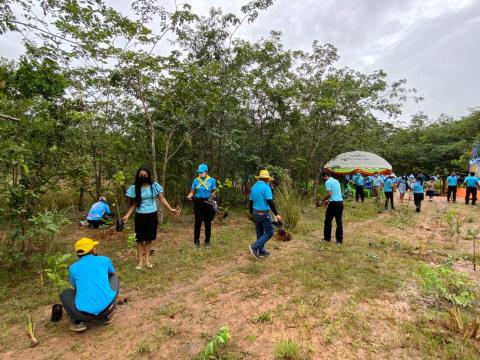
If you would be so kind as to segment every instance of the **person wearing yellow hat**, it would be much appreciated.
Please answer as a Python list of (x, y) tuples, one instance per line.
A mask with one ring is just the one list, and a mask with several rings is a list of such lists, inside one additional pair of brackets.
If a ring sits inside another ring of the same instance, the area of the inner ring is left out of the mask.
[(273, 212), (277, 221), (281, 221), (282, 218), (276, 209), (273, 199), (272, 191), (269, 182), (273, 179), (267, 170), (261, 170), (259, 174), (256, 178), (258, 179), (251, 189), (249, 204), (249, 209), (255, 222), (256, 230), (256, 240), (253, 244), (249, 245), (249, 249), (254, 257), (258, 258), (267, 256), (271, 254), (265, 249), (265, 243), (274, 235), (274, 231), (270, 211)]
[(217, 188), (215, 179), (208, 175), (208, 166), (205, 164), (200, 164), (197, 170), (198, 177), (193, 180), (190, 193), (187, 195), (187, 199), (194, 202), (194, 212), (195, 216), (194, 233), (194, 243), (195, 247), (200, 247), (200, 235), (202, 223), (203, 221), (205, 228), (205, 245), (206, 247), (210, 246), (211, 230), (211, 224), (215, 215), (215, 210), (211, 203), (215, 197)]
[(115, 312), (119, 290), (119, 280), (115, 273), (115, 270), (111, 261), (107, 256), (97, 256), (97, 247), (100, 242), (87, 238), (81, 238), (75, 244), (75, 251), (79, 258), (77, 262), (73, 263), (69, 268), (69, 277), (72, 288), (65, 289), (59, 297), (65, 310), (73, 320), (69, 328), (75, 332), (84, 332), (87, 328), (86, 322), (90, 320), (103, 320), (105, 325), (112, 322), (117, 312)]

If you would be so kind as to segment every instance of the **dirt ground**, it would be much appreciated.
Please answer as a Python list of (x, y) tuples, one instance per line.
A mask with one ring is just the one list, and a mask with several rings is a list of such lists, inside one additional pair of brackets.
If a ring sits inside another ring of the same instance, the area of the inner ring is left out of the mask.
[[(351, 203), (346, 206), (344, 218), (345, 241), (343, 246), (321, 243), (323, 210), (307, 207), (303, 215), (303, 223), (291, 242), (269, 241), (268, 248), (273, 254), (268, 258), (259, 260), (252, 257), (247, 247), (254, 237), (254, 228), (240, 213), (214, 225), (213, 248), (195, 250), (192, 245), (192, 217), (184, 216), (171, 222), (167, 228), (160, 231), (153, 260), (156, 266), (150, 270), (135, 271), (135, 252), (126, 248), (127, 232), (118, 234), (110, 229), (95, 230), (70, 227), (63, 240), (71, 244), (81, 236), (97, 237), (101, 242), (100, 252), (112, 257), (121, 280), (121, 293), (129, 298), (128, 303), (119, 307), (118, 318), (110, 325), (92, 323), (84, 334), (70, 333), (66, 313), (60, 323), (50, 323), (51, 302), (28, 312), (36, 323), (36, 334), (41, 345), (32, 349), (24, 329), (24, 323), (7, 320), (0, 359), (193, 359), (222, 326), (228, 326), (233, 339), (220, 355), (225, 359), (273, 359), (277, 343), (289, 339), (299, 345), (294, 359), (375, 359), (480, 358), (480, 348), (477, 341), (464, 341), (445, 329), (445, 312), (421, 295), (413, 274), (418, 264), (425, 263), (434, 266), (453, 256), (455, 269), (468, 275), (475, 284), (479, 285), (478, 271), (473, 271), (471, 257), (474, 243), (465, 236), (468, 229), (480, 229), (479, 209), (462, 203), (448, 204), (444, 197), (436, 197), (433, 202), (424, 202), (421, 214), (415, 214), (412, 202), (397, 205), (397, 211), (378, 213), (372, 198), (361, 204)], [(450, 208), (463, 223), (458, 242), (449, 235), (445, 215)], [(18, 309), (28, 308), (20, 297), (15, 303)]]

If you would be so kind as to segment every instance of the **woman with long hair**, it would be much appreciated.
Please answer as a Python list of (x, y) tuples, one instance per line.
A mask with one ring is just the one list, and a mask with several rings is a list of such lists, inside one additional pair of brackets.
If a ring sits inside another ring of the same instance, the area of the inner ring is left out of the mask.
[(157, 182), (153, 182), (149, 169), (141, 168), (136, 172), (135, 183), (127, 189), (126, 195), (130, 200), (130, 206), (123, 220), (126, 224), (132, 214), (135, 210), (135, 231), (137, 244), (138, 264), (136, 268), (138, 271), (144, 266), (151, 269), (153, 266), (150, 261), (150, 253), (152, 241), (156, 239), (158, 221), (157, 210), (157, 199), (170, 211), (175, 214), (177, 210), (171, 207), (163, 195), (163, 187)]

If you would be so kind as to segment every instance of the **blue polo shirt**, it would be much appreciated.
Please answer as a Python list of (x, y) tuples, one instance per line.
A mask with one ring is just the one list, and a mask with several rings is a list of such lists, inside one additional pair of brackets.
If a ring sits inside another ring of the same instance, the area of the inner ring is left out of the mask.
[(413, 193), (424, 193), (424, 189), (422, 184), (418, 181), (417, 181), (412, 185), (412, 189)]
[(381, 176), (375, 176), (373, 179), (373, 186), (376, 187), (381, 187), (383, 183), (383, 178), (382, 180)]
[(458, 177), (456, 176), (451, 176), (451, 175), (447, 177), (447, 181), (449, 186), (457, 186), (458, 181)]
[(365, 180), (363, 176), (359, 173), (357, 175), (356, 173), (353, 177), (354, 184), (358, 186), (363, 186), (365, 184)]
[[(157, 211), (157, 206), (156, 199), (159, 195), (163, 193), (163, 187), (159, 183), (155, 182), (151, 186), (141, 187), (141, 203), (139, 207), (137, 205), (136, 211), (137, 213), (144, 214), (153, 213)], [(132, 185), (127, 189), (126, 196), (132, 199), (136, 199), (135, 189), (135, 185)]]
[(467, 187), (477, 187), (478, 185), (479, 180), (478, 179), (476, 176), (468, 176), (464, 179), (464, 183), (465, 183)]
[(113, 274), (115, 270), (111, 261), (108, 257), (91, 255), (85, 255), (69, 267), (69, 276), (71, 284), (76, 289), (75, 298), (75, 304), (77, 309), (90, 314), (97, 315), (106, 309), (112, 302), (116, 295), (116, 291), (111, 288), (109, 282), (109, 274)]
[(253, 207), (254, 211), (269, 211), (270, 209), (269, 204), (268, 206), (267, 200), (273, 200), (272, 191), (270, 185), (262, 180), (258, 180), (253, 186), (251, 190), (250, 196), (250, 200), (253, 201)]
[(109, 207), (108, 204), (103, 201), (99, 201), (95, 203), (94, 203), (91, 208), (87, 216), (87, 220), (101, 220), (104, 216), (105, 215), (111, 215), (111, 212)]
[(195, 192), (195, 198), (209, 198), (212, 192), (213, 191), (217, 189), (215, 179), (211, 177), (207, 178), (209, 179), (202, 179), (205, 185), (205, 186), (200, 182), (198, 178), (194, 178), (191, 189), (196, 191)]
[(395, 180), (391, 178), (387, 178), (384, 183), (384, 189), (383, 187), (384, 192), (391, 192), (393, 191), (392, 187), (395, 183)]
[(330, 195), (329, 201), (343, 201), (343, 200), (341, 189), (340, 182), (332, 177), (330, 177), (325, 183), (325, 187), (327, 192), (331, 192), (331, 197)]

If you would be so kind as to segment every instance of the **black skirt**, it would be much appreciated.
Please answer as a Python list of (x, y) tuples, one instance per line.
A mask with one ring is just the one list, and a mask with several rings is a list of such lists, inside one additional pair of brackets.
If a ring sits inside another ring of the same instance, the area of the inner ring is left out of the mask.
[(136, 238), (137, 242), (152, 241), (156, 239), (158, 220), (157, 211), (152, 213), (143, 214), (139, 213), (135, 213), (135, 230)]

